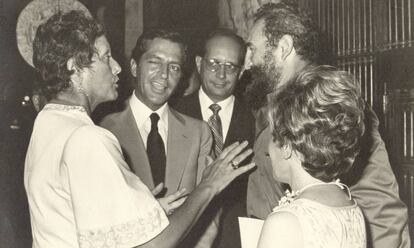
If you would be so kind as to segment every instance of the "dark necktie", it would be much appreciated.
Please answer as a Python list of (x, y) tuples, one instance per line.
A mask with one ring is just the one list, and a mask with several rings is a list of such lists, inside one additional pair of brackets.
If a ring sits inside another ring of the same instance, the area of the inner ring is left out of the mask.
[(147, 141), (147, 151), (148, 157), (151, 167), (152, 174), (155, 186), (162, 182), (164, 182), (165, 176), (166, 159), (164, 143), (158, 131), (158, 127), (157, 125), (160, 118), (155, 112), (150, 115), (151, 123), (151, 129), (148, 136)]
[(208, 120), (208, 124), (213, 134), (213, 145), (211, 153), (212, 158), (217, 158), (217, 156), (221, 154), (223, 147), (223, 142), (222, 125), (220, 117), (218, 113), (221, 109), (221, 107), (217, 104), (213, 104), (208, 107), (212, 110), (213, 114)]

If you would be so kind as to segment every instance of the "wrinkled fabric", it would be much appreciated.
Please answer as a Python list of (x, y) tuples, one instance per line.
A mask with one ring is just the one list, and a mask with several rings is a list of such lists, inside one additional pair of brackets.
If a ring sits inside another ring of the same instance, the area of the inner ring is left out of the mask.
[(168, 224), (168, 220), (162, 208), (149, 190), (136, 175), (132, 173), (124, 161), (118, 141), (109, 131), (94, 125), (92, 121), (82, 107), (48, 104), (39, 114), (35, 123), (25, 163), (25, 185), (29, 201), (33, 238), (33, 248), (54, 247), (64, 248), (123, 247), (133, 247), (146, 242), (158, 235)]
[[(296, 216), (299, 221), (301, 227), (304, 243), (303, 248), (366, 248), (366, 236), (364, 218), (361, 209), (355, 204), (351, 206), (343, 207), (330, 207), (311, 200), (301, 198), (294, 201), (287, 205), (275, 208), (273, 213), (284, 212), (288, 212)], [(277, 247), (277, 240), (275, 240), (275, 247)]]

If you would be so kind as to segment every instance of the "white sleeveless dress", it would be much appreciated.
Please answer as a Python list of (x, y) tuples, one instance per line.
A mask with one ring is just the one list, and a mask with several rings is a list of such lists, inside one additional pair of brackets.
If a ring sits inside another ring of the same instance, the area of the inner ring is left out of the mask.
[[(276, 207), (271, 215), (278, 212), (288, 212), (296, 216), (300, 223), (302, 230), (305, 248), (366, 248), (366, 235), (364, 218), (361, 210), (356, 203), (350, 206), (342, 207), (332, 207), (304, 198), (299, 199), (296, 199), (287, 205)], [(276, 240), (274, 244), (278, 244)]]

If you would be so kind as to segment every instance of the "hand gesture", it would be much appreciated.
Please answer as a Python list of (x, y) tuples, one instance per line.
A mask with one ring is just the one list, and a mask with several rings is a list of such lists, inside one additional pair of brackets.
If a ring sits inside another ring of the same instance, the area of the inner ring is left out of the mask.
[[(157, 198), (160, 204), (167, 215), (171, 215), (174, 211), (175, 209), (179, 207), (184, 203), (187, 198), (185, 195), (186, 195), (186, 190), (187, 189), (183, 188), (174, 193), (167, 196), (161, 198)], [(164, 188), (164, 187), (163, 183), (161, 183), (155, 187), (152, 191), (152, 194), (155, 196), (159, 194)]]
[(247, 149), (246, 151), (242, 152), (246, 147), (249, 142), (245, 141), (240, 144), (236, 142), (224, 149), (217, 159), (207, 166), (203, 174), (202, 180), (200, 184), (206, 184), (211, 187), (212, 187), (216, 194), (220, 192), (232, 181), (237, 177), (253, 168), (256, 164), (251, 163), (241, 167), (237, 167), (242, 161), (252, 153), (252, 149)]

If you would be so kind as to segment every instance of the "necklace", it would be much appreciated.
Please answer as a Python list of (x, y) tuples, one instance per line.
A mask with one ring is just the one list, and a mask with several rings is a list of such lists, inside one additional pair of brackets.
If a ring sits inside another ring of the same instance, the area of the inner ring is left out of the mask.
[(89, 116), (90, 114), (89, 100), (86, 105), (78, 104), (68, 100), (59, 98), (55, 98), (51, 100), (50, 99), (49, 104), (59, 105), (61, 106), (60, 109), (63, 110), (71, 110), (76, 109), (81, 111), (82, 112), (86, 112)]
[(349, 188), (345, 185), (346, 184), (341, 183), (339, 179), (334, 180), (336, 181), (325, 183), (326, 182), (321, 182), (309, 184), (296, 191), (292, 191), (286, 190), (285, 192), (285, 196), (282, 197), (279, 201), (279, 205), (278, 207), (287, 205), (294, 201), (295, 199), (296, 198), (306, 190), (312, 187), (322, 185), (335, 185), (341, 188), (342, 189), (347, 189), (348, 195), (349, 195), (349, 199), (351, 199), (351, 196)]
[(77, 105), (68, 105), (51, 102), (47, 104), (46, 104), (43, 109), (46, 110), (57, 110), (69, 112), (74, 111), (83, 112), (87, 114), (88, 114), (86, 110), (83, 106)]

